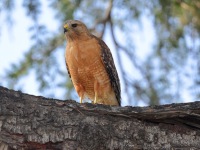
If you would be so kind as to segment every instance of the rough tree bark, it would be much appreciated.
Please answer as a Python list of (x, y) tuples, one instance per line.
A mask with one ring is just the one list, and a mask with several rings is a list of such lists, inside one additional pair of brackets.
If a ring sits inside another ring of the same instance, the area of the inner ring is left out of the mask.
[(200, 149), (200, 102), (180, 104), (173, 104), (160, 106), (144, 107), (114, 107), (101, 105), (83, 104), (76, 103), (75, 101), (69, 100), (63, 101), (24, 94), (20, 92), (6, 89), (7, 88), (0, 87), (0, 150), (13, 149), (64, 149), (68, 150), (79, 149), (93, 150), (120, 149), (128, 150), (131, 149)]

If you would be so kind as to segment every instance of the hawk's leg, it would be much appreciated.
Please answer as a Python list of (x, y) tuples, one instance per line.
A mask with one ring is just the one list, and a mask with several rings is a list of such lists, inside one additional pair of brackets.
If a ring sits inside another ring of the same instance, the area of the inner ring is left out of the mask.
[(98, 100), (98, 96), (99, 92), (98, 94), (99, 90), (99, 84), (96, 80), (94, 83), (94, 95), (95, 93), (94, 97), (95, 95), (93, 103), (96, 104)]
[(83, 86), (81, 84), (77, 84), (76, 86), (75, 84), (75, 88), (80, 98), (80, 103), (82, 103), (83, 102), (84, 92), (85, 91)]
[(95, 92), (95, 95), (94, 104), (98, 103), (97, 102), (97, 92)]
[(80, 97), (80, 103), (84, 102), (83, 101), (83, 97)]

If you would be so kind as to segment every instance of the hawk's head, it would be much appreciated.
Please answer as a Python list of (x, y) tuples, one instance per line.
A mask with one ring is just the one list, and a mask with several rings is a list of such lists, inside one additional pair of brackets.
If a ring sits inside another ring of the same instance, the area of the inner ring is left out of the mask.
[(90, 34), (86, 26), (81, 21), (75, 20), (67, 20), (64, 25), (64, 34), (65, 34), (67, 39), (71, 39), (72, 40), (78, 38), (84, 37), (89, 35)]

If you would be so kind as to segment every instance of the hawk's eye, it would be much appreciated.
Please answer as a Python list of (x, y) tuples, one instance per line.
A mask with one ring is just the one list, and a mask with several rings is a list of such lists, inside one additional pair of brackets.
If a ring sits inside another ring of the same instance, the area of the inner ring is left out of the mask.
[(71, 27), (75, 27), (73, 28), (77, 27), (77, 24), (76, 23), (71, 25), (73, 26)]

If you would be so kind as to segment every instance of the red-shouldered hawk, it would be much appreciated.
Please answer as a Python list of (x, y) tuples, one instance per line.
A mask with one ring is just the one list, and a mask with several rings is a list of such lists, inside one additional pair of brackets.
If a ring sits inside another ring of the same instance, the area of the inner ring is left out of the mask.
[(85, 24), (77, 20), (67, 20), (64, 25), (64, 31), (66, 38), (67, 42), (65, 58), (66, 64), (68, 71), (69, 75), (78, 94), (80, 98), (80, 104), (84, 98), (87, 97), (94, 103), (98, 103), (108, 105), (120, 105), (121, 101), (120, 100), (120, 94), (121, 92), (119, 79), (116, 68), (114, 64), (113, 58), (109, 48), (104, 42), (104, 41), (96, 37), (89, 32)]

